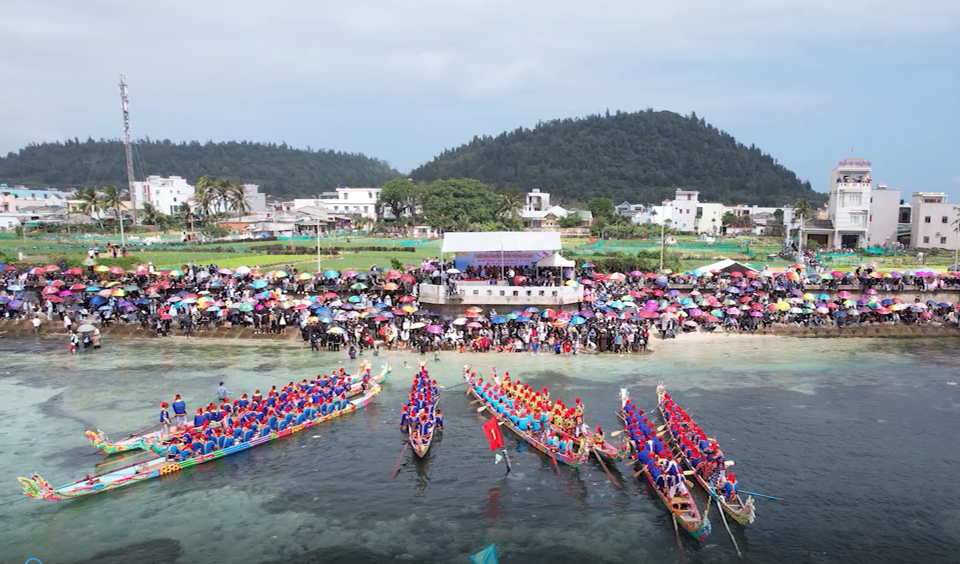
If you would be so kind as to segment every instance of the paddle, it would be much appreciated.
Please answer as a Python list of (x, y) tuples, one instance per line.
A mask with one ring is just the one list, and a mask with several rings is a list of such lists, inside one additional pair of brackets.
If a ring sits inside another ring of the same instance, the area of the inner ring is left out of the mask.
[(778, 497), (761, 494), (744, 490), (739, 490), (737, 492), (769, 499), (781, 501), (786, 501), (783, 499)]
[(465, 382), (452, 386), (448, 387), (440, 385), (437, 386), (441, 389), (452, 389), (461, 386), (465, 385), (469, 382)]
[(487, 409), (487, 406), (484, 405), (477, 409), (478, 414), (479, 413)]
[[(743, 559), (742, 554), (739, 548), (735, 538), (730, 529), (725, 517), (725, 513), (722, 507), (720, 507), (721, 511), (720, 512), (723, 522), (728, 533), (740, 558)], [(719, 506), (719, 499), (718, 504)]]
[(409, 446), (409, 442), (405, 442), (404, 447), (398, 460), (394, 471), (391, 476), (391, 479), (395, 478), (398, 475), (401, 463), (406, 451)]
[(601, 466), (612, 482), (616, 487), (620, 488), (621, 484), (617, 481), (608, 469), (597, 449), (593, 448), (593, 452), (599, 462)]
[(129, 436), (132, 437), (142, 434), (145, 432), (161, 426), (162, 424), (163, 423), (158, 423), (149, 427), (136, 432), (130, 434)]
[(619, 430), (611, 432), (609, 436), (611, 437), (615, 437), (620, 435), (623, 431), (624, 430)]

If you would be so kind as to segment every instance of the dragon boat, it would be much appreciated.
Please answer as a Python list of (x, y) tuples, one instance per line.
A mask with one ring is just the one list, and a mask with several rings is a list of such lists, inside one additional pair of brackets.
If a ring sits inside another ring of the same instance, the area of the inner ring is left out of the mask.
[[(169, 437), (162, 428), (149, 432), (138, 434), (131, 434), (128, 438), (117, 441), (110, 441), (102, 430), (84, 432), (93, 446), (106, 454), (114, 454), (134, 450), (149, 450), (149, 445), (153, 443), (164, 443)], [(352, 384), (348, 395), (352, 397), (360, 393), (363, 376), (370, 373), (370, 361), (364, 361), (357, 373), (351, 377)], [(372, 380), (379, 385), (386, 379), (392, 368), (388, 363), (384, 363), (381, 373)], [(193, 429), (192, 423), (188, 423), (186, 429)]]
[[(679, 487), (673, 498), (668, 498), (669, 488), (656, 483), (647, 466), (641, 463), (638, 474), (642, 474), (666, 508), (671, 514), (675, 523), (700, 543), (711, 533), (711, 525), (707, 515), (709, 509), (701, 516), (691, 493), (684, 487)], [(621, 388), (620, 394), (621, 404), (621, 411), (619, 415), (624, 423), (624, 434), (628, 436), (634, 451), (638, 453), (646, 448), (646, 444), (636, 440), (630, 436), (630, 427), (627, 418), (636, 413), (632, 410), (628, 412), (628, 405), (635, 410), (635, 406), (630, 403), (628, 392), (625, 388)], [(640, 439), (653, 438), (654, 429), (649, 436), (643, 435)]]
[(153, 452), (159, 454), (157, 458), (99, 475), (86, 477), (64, 486), (54, 487), (37, 474), (29, 478), (18, 478), (26, 496), (51, 501), (59, 501), (91, 495), (146, 481), (158, 477), (171, 474), (246, 450), (315, 427), (321, 423), (355, 411), (369, 404), (383, 389), (378, 383), (374, 385), (360, 397), (349, 400), (349, 405), (343, 409), (285, 429), (219, 450), (197, 456), (181, 461), (167, 461), (162, 445), (155, 443), (149, 446)]
[(548, 456), (554, 457), (559, 462), (575, 467), (579, 466), (587, 460), (591, 453), (591, 449), (586, 447), (583, 442), (575, 443), (580, 445), (580, 452), (574, 453), (562, 453), (550, 447), (531, 432), (521, 430), (508, 418), (501, 416), (494, 407), (489, 404), (476, 390), (474, 386), (474, 380), (470, 373), (470, 365), (464, 367), (463, 377), (467, 384), (468, 391), (501, 425), (509, 429), (520, 438), (539, 451)]
[(756, 515), (754, 500), (752, 496), (748, 496), (744, 502), (738, 494), (734, 499), (729, 500), (712, 485), (710, 481), (701, 474), (702, 468), (695, 468), (680, 446), (675, 433), (680, 430), (677, 426), (677, 422), (667, 418), (665, 406), (666, 401), (666, 390), (662, 384), (657, 386), (658, 402), (658, 411), (666, 424), (664, 435), (675, 457), (683, 463), (685, 467), (693, 471), (693, 476), (705, 492), (711, 496), (724, 512), (741, 525), (746, 525), (754, 522)]
[[(439, 390), (435, 397), (432, 393), (429, 397), (429, 402), (425, 409), (428, 415), (428, 432), (422, 435), (418, 430), (418, 426), (419, 422), (415, 420), (406, 426), (406, 430), (411, 447), (418, 458), (423, 458), (429, 450), (434, 436), (437, 430), (433, 414), (439, 403)], [(428, 377), (424, 362), (420, 361), (420, 370), (414, 377), (414, 382), (412, 388), (414, 394), (423, 388), (418, 388), (419, 381), (421, 374)]]

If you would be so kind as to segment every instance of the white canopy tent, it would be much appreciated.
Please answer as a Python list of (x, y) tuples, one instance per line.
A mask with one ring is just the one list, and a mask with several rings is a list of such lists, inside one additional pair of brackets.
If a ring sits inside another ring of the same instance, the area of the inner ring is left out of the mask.
[(572, 260), (564, 259), (559, 253), (555, 253), (550, 256), (537, 262), (537, 268), (560, 267), (574, 267), (576, 262)]
[(445, 232), (440, 254), (453, 253), (458, 254), (457, 261), (464, 263), (457, 268), (463, 270), (468, 262), (476, 264), (495, 264), (499, 261), (502, 279), (505, 264), (516, 264), (533, 265), (544, 259), (550, 258), (549, 253), (559, 251), (563, 246), (558, 232)]
[(725, 259), (720, 261), (697, 268), (695, 272), (708, 273), (715, 270), (719, 271), (723, 273), (728, 273), (736, 271), (743, 273), (750, 271), (758, 272), (758, 270), (743, 263), (729, 259)]

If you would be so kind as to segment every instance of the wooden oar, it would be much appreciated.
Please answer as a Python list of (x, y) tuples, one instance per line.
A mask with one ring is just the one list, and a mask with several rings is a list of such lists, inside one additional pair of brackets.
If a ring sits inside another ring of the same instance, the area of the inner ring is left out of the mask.
[(548, 449), (548, 451), (555, 467), (558, 478), (561, 482), (562, 485), (564, 483), (563, 482), (562, 478), (557, 461), (553, 453), (553, 451)]
[[(735, 538), (730, 529), (725, 517), (725, 513), (722, 507), (720, 507), (720, 512), (723, 522), (728, 533), (738, 554), (738, 557), (743, 558)], [(718, 499), (718, 505), (720, 503)]]
[(477, 409), (478, 414), (479, 413), (487, 409), (487, 406), (485, 405)]
[(398, 475), (401, 463), (406, 451), (410, 444), (409, 441), (404, 443), (404, 447), (398, 460), (394, 471), (391, 476), (391, 479), (395, 478)]
[(623, 431), (624, 430), (619, 430), (611, 432), (609, 436), (611, 437), (615, 437), (620, 435)]
[(608, 476), (612, 482), (616, 487), (621, 488), (621, 484), (617, 481), (608, 469), (597, 449), (593, 448), (593, 452), (603, 469)]
[(142, 434), (147, 431), (154, 429), (163, 425), (162, 423), (158, 423), (149, 427), (136, 432), (130, 434), (129, 436), (132, 437)]
[(744, 490), (738, 490), (738, 493), (744, 493), (750, 495), (756, 496), (769, 499), (781, 501), (786, 501), (781, 498), (757, 493)]
[(465, 382), (452, 386), (447, 387), (440, 385), (437, 386), (441, 389), (451, 389), (468, 384), (468, 382)]

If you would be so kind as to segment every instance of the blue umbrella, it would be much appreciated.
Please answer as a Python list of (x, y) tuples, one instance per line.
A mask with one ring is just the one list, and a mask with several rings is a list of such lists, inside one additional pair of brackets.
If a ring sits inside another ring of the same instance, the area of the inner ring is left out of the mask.
[(895, 302), (891, 299), (885, 299), (881, 302), (883, 306), (889, 306), (894, 304)]
[(96, 286), (90, 286), (86, 288), (85, 291), (90, 292), (97, 292), (101, 290), (101, 288)]
[(145, 298), (139, 298), (133, 302), (135, 303), (133, 304), (140, 305), (148, 305), (150, 302), (150, 300)]
[(323, 277), (330, 279), (335, 279), (339, 277), (340, 275), (338, 271), (334, 270), (328, 270), (323, 273)]
[(528, 317), (520, 316), (522, 317), (518, 317), (515, 321), (521, 323), (526, 323), (532, 320)]
[(500, 324), (505, 323), (509, 320), (507, 318), (499, 316), (491, 318), (491, 323), (496, 324)]
[(532, 306), (527, 308), (524, 311), (528, 313), (537, 313), (541, 311), (537, 308)]
[(94, 307), (98, 306), (102, 304), (106, 303), (107, 299), (101, 296), (95, 296), (90, 299), (90, 305)]
[(266, 287), (267, 285), (267, 281), (260, 279), (261, 280), (256, 280), (250, 285), (255, 289), (261, 289)]
[(358, 296), (351, 296), (348, 300), (349, 302), (354, 303), (358, 303), (362, 301), (362, 299)]
[(840, 310), (837, 310), (832, 314), (836, 317), (846, 317), (849, 315), (845, 312)]
[(578, 315), (575, 315), (571, 318), (570, 323), (572, 325), (580, 325), (586, 323), (586, 319), (585, 318)]
[(742, 291), (738, 288), (734, 287), (729, 287), (725, 290), (729, 293), (736, 294), (740, 294), (741, 292)]
[(98, 311), (108, 311), (112, 310), (112, 307), (108, 305), (105, 305), (98, 308)]

